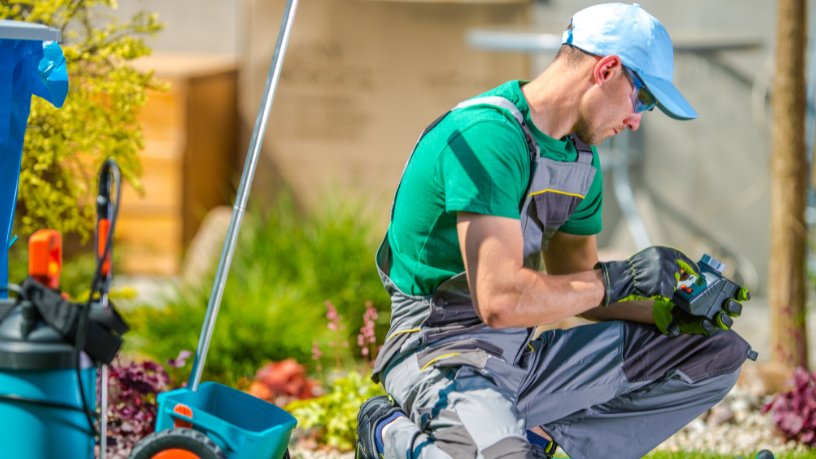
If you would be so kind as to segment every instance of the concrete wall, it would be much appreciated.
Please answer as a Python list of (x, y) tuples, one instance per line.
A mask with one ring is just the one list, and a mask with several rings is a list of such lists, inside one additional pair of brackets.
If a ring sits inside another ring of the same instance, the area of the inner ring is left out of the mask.
[(233, 55), (237, 53), (238, 33), (239, 24), (238, 17), (241, 0), (120, 0), (115, 16), (122, 18), (127, 18), (140, 11), (156, 12), (166, 29), (155, 37), (148, 41), (155, 51), (229, 54)]
[[(263, 151), (278, 170), (278, 176), (295, 189), (298, 197), (308, 208), (325, 207), (324, 200), (342, 198), (363, 202), (381, 231), (386, 227), (390, 202), (403, 166), (420, 131), (438, 115), (461, 100), (514, 77), (529, 73), (525, 56), (489, 54), (470, 49), (463, 37), (469, 27), (497, 24), (523, 24), (527, 22), (528, 3), (441, 4), (402, 2), (339, 0), (312, 0), (300, 3)], [(244, 9), (241, 113), (248, 128), (254, 120), (274, 48), (284, 1), (246, 0)], [(263, 194), (263, 182), (255, 187)]]

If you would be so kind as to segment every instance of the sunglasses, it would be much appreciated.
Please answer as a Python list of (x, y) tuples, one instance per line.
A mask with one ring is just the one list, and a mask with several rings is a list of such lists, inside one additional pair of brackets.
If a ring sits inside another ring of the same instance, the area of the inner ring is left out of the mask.
[(656, 98), (652, 94), (635, 72), (623, 66), (623, 68), (634, 89), (631, 95), (632, 104), (635, 113), (640, 113), (653, 110), (657, 102)]

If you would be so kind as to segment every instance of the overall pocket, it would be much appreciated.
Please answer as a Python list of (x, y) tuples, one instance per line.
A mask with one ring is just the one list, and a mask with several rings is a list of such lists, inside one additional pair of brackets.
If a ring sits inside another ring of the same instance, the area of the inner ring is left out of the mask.
[(444, 344), (437, 346), (433, 346), (422, 350), (417, 353), (417, 361), (420, 371), (425, 371), (430, 368), (441, 368), (456, 367), (465, 365), (481, 370), (485, 368), (487, 361), (489, 357), (501, 358), (503, 349), (490, 343), (476, 339), (465, 339), (458, 341)]

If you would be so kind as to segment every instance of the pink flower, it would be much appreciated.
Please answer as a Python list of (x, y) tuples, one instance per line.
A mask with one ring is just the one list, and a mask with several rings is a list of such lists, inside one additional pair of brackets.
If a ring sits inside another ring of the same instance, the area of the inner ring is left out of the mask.
[(363, 356), (368, 357), (370, 353), (369, 345), (376, 345), (376, 340), (375, 327), (378, 314), (372, 303), (368, 300), (366, 303), (366, 309), (363, 316), (363, 324), (357, 337), (357, 342)]
[(328, 320), (328, 329), (332, 331), (339, 331), (339, 315), (336, 308), (329, 300), (325, 302), (327, 309), (326, 317)]
[(311, 350), (312, 360), (318, 361), (321, 358), (322, 354), (318, 345), (317, 340), (313, 341), (313, 345)]

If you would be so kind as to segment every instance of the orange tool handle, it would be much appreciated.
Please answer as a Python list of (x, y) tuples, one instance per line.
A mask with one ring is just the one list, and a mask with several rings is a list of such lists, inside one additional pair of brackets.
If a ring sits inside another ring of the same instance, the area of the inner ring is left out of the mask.
[(107, 241), (108, 234), (110, 226), (110, 220), (105, 218), (99, 220), (97, 231), (97, 258), (100, 259), (104, 256), (105, 258), (102, 264), (100, 275), (107, 276), (110, 272), (110, 251), (106, 257), (105, 254), (105, 248)]
[(57, 289), (59, 286), (62, 267), (62, 240), (61, 235), (57, 230), (49, 229), (39, 229), (29, 238), (29, 276), (35, 279), (50, 288)]

